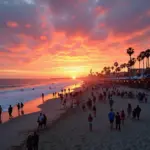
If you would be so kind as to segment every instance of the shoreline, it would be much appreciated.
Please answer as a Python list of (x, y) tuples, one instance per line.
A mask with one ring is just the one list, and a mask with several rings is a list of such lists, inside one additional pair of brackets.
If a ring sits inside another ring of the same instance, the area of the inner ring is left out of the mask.
[[(36, 112), (40, 112), (41, 108), (39, 106), (43, 104), (46, 102), (46, 101), (56, 99), (54, 98), (58, 98), (58, 95), (57, 97), (53, 97), (53, 94), (51, 93), (44, 96), (44, 103), (43, 103), (42, 98), (43, 97), (40, 97), (35, 99), (29, 100), (31, 101), (26, 101), (24, 104), (24, 110), (23, 108), (24, 114), (25, 115), (31, 114)], [(3, 111), (2, 114), (2, 123), (0, 124), (3, 124), (16, 118), (20, 117), (24, 116), (23, 115), (19, 115), (18, 112), (18, 110), (16, 104), (13, 108), (13, 114), (12, 112), (13, 118), (11, 119), (9, 119), (8, 111)], [(71, 90), (72, 91), (73, 91), (79, 87), (80, 87), (81, 84), (80, 83), (76, 85), (76, 86), (75, 88), (73, 83), (73, 85), (70, 85), (63, 88), (68, 88), (66, 89), (70, 88)], [(57, 93), (60, 93), (61, 92), (59, 89)]]
[[(15, 149), (15, 147), (19, 149), (20, 150), (20, 144), (24, 143), (29, 133), (30, 133), (36, 130), (37, 128), (37, 119), (39, 115), (39, 112), (42, 112), (46, 114), (47, 116), (47, 120), (48, 126), (52, 124), (54, 124), (55, 120), (57, 122), (62, 115), (68, 110), (64, 109), (60, 109), (60, 99), (58, 98), (53, 98), (48, 95), (48, 99), (47, 100), (45, 96), (45, 101), (42, 105), (41, 100), (42, 102), (41, 97), (38, 101), (40, 102), (38, 106), (37, 104), (37, 100), (26, 102), (29, 104), (25, 105), (25, 111), (27, 108), (26, 106), (30, 106), (28, 111), (32, 111), (32, 113), (26, 114), (22, 116), (14, 118), (1, 124), (0, 127), (0, 131), (3, 136), (3, 140), (0, 140), (0, 145), (3, 150), (10, 148)], [(36, 106), (36, 111), (33, 111), (33, 105)], [(76, 88), (72, 89), (74, 91), (79, 89), (77, 86)], [(9, 139), (9, 143), (8, 144), (7, 139)], [(32, 102), (32, 107), (31, 105)], [(72, 86), (74, 86), (73, 84)], [(3, 141), (4, 139), (4, 143)], [(52, 94), (51, 95), (52, 97)]]

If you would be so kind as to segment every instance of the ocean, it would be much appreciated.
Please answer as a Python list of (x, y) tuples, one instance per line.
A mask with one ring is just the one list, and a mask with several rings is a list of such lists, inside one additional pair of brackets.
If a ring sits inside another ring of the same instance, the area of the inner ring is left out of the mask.
[(65, 79), (0, 79), (0, 105), (2, 106), (3, 110), (3, 111), (7, 111), (9, 106), (10, 105), (14, 106), (18, 103), (22, 102), (24, 103), (31, 100), (41, 97), (42, 92), (43, 93), (46, 95), (50, 94), (54, 92), (59, 92), (64, 88), (71, 85), (80, 83), (83, 82), (79, 80)]

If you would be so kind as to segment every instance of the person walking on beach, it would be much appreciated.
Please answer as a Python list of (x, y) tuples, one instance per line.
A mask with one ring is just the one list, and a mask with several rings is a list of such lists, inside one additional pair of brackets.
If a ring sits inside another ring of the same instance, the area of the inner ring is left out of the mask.
[(132, 119), (135, 119), (137, 114), (136, 113), (136, 108), (134, 108), (132, 112)]
[(18, 111), (18, 115), (20, 115), (20, 104), (18, 102), (17, 107)]
[(114, 101), (112, 100), (112, 96), (109, 101), (110, 109), (112, 108)]
[(124, 125), (125, 115), (125, 113), (123, 109), (121, 112), (120, 118), (121, 116), (121, 120), (123, 126)]
[(119, 131), (121, 130), (120, 123), (121, 125), (121, 121), (120, 116), (118, 111), (115, 117), (116, 119), (116, 130), (120, 130)]
[(23, 109), (24, 105), (21, 101), (20, 108), (21, 106), (21, 114), (24, 115), (24, 110)]
[(23, 110), (24, 105), (21, 101), (21, 105), (20, 103), (21, 110)]
[(112, 130), (113, 129), (113, 125), (115, 116), (115, 112), (114, 114), (113, 110), (112, 108), (108, 114), (108, 116), (110, 123), (110, 129)]
[(42, 100), (44, 104), (44, 93), (42, 93)]
[(39, 135), (35, 132), (34, 131), (33, 138), (33, 150), (38, 150), (39, 140)]
[(43, 116), (43, 124), (46, 129), (47, 121), (47, 117), (44, 113)]
[(141, 108), (139, 106), (138, 104), (135, 110), (137, 119), (139, 120), (141, 111)]
[(38, 122), (38, 129), (42, 128), (43, 122), (43, 120), (44, 118), (42, 113), (40, 113), (40, 117), (39, 115), (37, 122)]
[(2, 121), (2, 108), (0, 104), (0, 124)]
[(27, 150), (33, 150), (33, 136), (31, 135), (30, 134), (27, 138), (26, 144)]
[(96, 116), (96, 106), (94, 104), (93, 108), (93, 112), (95, 118)]
[(89, 114), (88, 118), (89, 126), (89, 130), (91, 133), (92, 129), (92, 126), (93, 118), (91, 114)]
[(128, 117), (130, 117), (132, 112), (132, 107), (130, 103), (128, 103), (127, 114), (128, 112)]
[(13, 109), (11, 105), (10, 105), (8, 109), (9, 116), (10, 120), (12, 117), (12, 113)]

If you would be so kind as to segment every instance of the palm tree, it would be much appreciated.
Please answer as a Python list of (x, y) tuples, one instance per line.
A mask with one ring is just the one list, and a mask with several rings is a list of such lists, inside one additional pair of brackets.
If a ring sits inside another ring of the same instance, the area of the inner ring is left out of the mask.
[(105, 74), (106, 74), (107, 70), (107, 69), (106, 65), (103, 69)]
[(137, 59), (139, 63), (139, 74), (140, 72), (140, 67), (141, 59), (142, 61), (141, 55), (138, 55)]
[(116, 62), (114, 63), (115, 69), (116, 74), (117, 72), (116, 68), (118, 67), (118, 64), (119, 66), (118, 62)]
[(145, 56), (145, 52), (143, 50), (140, 54), (141, 58), (142, 61), (143, 59), (143, 77), (144, 75), (144, 71), (145, 65), (144, 60)]
[(136, 58), (133, 58), (131, 59), (132, 63), (133, 68), (136, 62)]
[[(116, 73), (120, 73), (119, 72), (121, 71), (121, 68), (119, 67), (116, 68)], [(119, 78), (119, 74), (118, 75)]]
[(145, 51), (145, 55), (147, 59), (146, 64), (146, 68), (149, 68), (150, 66), (149, 62), (150, 54), (150, 49), (148, 49)]
[(118, 67), (119, 63), (118, 65), (118, 62), (115, 62), (114, 65), (116, 67)]
[(111, 68), (112, 72), (114, 70), (114, 66), (112, 66)]
[(131, 59), (131, 57), (134, 52), (134, 49), (131, 47), (130, 46), (127, 50), (127, 53), (130, 57), (130, 61)]
[[(132, 47), (130, 47), (126, 50), (128, 55), (129, 55), (130, 58), (130, 61), (131, 61), (131, 56), (132, 56), (132, 54), (134, 53), (134, 49)], [(130, 68), (130, 76), (131, 76), (131, 68)], [(131, 66), (130, 66), (131, 67)]]

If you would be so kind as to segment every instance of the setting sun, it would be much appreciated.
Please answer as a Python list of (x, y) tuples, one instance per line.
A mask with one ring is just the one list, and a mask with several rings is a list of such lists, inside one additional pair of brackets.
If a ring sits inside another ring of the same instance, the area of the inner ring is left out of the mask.
[(76, 76), (73, 76), (72, 79), (75, 80), (76, 78)]

